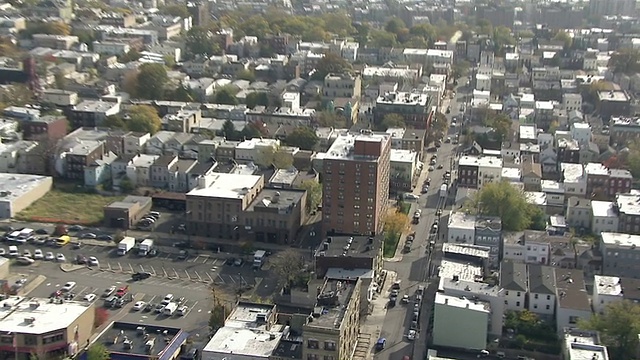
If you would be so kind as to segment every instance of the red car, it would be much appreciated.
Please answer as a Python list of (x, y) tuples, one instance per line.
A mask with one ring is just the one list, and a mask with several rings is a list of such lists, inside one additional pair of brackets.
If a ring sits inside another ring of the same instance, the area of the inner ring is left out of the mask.
[(116, 296), (121, 297), (127, 294), (129, 287), (128, 286), (124, 286), (124, 287), (119, 288), (116, 293)]
[(62, 294), (60, 290), (57, 290), (53, 292), (50, 296), (50, 298), (56, 298), (61, 296)]

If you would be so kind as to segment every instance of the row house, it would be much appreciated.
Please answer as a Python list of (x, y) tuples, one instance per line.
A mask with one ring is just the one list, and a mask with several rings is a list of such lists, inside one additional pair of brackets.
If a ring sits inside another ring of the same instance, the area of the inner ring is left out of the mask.
[(640, 193), (634, 191), (627, 194), (617, 194), (615, 200), (615, 208), (617, 212), (619, 225), (618, 226), (619, 231), (629, 234), (640, 234)]
[(585, 170), (587, 181), (586, 195), (600, 194), (606, 197), (613, 197), (620, 193), (625, 194), (631, 190), (633, 178), (631, 174), (628, 170), (620, 169), (607, 169), (604, 165), (597, 163), (590, 163), (585, 166)]
[(111, 165), (112, 183), (114, 188), (118, 189), (123, 181), (128, 181), (133, 187), (148, 186), (150, 185), (150, 171), (151, 167), (159, 157), (159, 155), (140, 154), (134, 155), (124, 155), (113, 161)]
[(547, 266), (536, 264), (530, 264), (520, 263), (506, 260), (501, 263), (500, 276), (500, 284), (504, 288), (505, 304), (507, 310), (521, 311), (526, 309), (537, 314), (544, 315), (553, 315), (555, 311), (556, 292), (554, 268)]
[(484, 184), (492, 182), (497, 182), (501, 181), (501, 178), (503, 163), (501, 158), (496, 156), (478, 156), (464, 155), (458, 161), (458, 186), (472, 188), (480, 189)]
[(184, 192), (189, 190), (189, 174), (196, 164), (198, 160), (190, 159), (181, 159), (177, 156), (173, 155), (163, 155), (158, 157), (150, 169), (150, 177), (151, 185), (157, 188), (166, 189), (173, 192)]

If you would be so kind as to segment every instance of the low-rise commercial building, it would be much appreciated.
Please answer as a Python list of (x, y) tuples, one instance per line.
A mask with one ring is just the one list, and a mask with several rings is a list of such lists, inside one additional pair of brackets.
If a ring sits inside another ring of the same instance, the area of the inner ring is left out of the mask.
[(597, 332), (584, 330), (570, 329), (566, 329), (563, 334), (562, 353), (564, 359), (569, 360), (610, 360), (606, 346), (600, 344), (600, 339)]
[(152, 197), (136, 196), (129, 195), (121, 201), (117, 201), (105, 206), (103, 210), (104, 214), (104, 222), (105, 226), (115, 228), (126, 230), (132, 227), (136, 224), (151, 210), (152, 204)]
[[(491, 320), (490, 315), (492, 310), (490, 304), (486, 302), (436, 293), (434, 309), (433, 331), (432, 336), (434, 345), (463, 349), (476, 350), (482, 350), (486, 348), (488, 336), (488, 329), (491, 328)], [(465, 336), (458, 336), (461, 334), (465, 334)]]
[(10, 297), (0, 303), (0, 353), (6, 358), (27, 359), (34, 354), (41, 358), (53, 358), (67, 354), (72, 355), (77, 354), (79, 349), (87, 344), (94, 328), (95, 312), (94, 303), (43, 299), (39, 298)]
[[(165, 325), (160, 326), (142, 323), (112, 322), (93, 342), (105, 345), (109, 359), (165, 360), (172, 360), (178, 358), (183, 346), (186, 342), (190, 334), (178, 328)], [(88, 331), (86, 336), (90, 335), (90, 331)]]
[(0, 218), (8, 219), (13, 217), (50, 191), (53, 183), (52, 177), (35, 175), (13, 174), (0, 174)]

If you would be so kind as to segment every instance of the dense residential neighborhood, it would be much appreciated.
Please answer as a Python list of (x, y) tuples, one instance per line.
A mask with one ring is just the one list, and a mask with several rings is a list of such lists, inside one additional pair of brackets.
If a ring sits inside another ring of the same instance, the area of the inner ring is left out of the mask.
[(0, 5), (0, 224), (3, 234), (0, 246), (0, 359), (317, 360), (384, 360), (495, 359), (640, 360), (640, 17), (635, 0), (523, 1), (181, 1), (5, 0)]

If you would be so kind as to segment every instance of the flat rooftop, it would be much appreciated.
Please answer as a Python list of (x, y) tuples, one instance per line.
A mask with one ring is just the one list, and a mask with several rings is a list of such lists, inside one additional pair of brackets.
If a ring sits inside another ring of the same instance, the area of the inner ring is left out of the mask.
[(564, 179), (564, 182), (578, 182), (584, 178), (584, 169), (581, 164), (567, 163), (561, 163), (561, 173)]
[(605, 217), (614, 218), (618, 216), (615, 207), (614, 209), (615, 204), (614, 202), (602, 201), (595, 201), (595, 200), (591, 202), (592, 210), (592, 217)]
[(438, 269), (441, 281), (445, 280), (449, 280), (458, 275), (458, 279), (462, 281), (478, 281), (483, 279), (483, 275), (482, 268), (476, 265), (450, 260), (443, 259)]
[(156, 355), (161, 359), (170, 359), (169, 355), (175, 353), (186, 341), (188, 334), (177, 328), (144, 324), (119, 322), (114, 322), (109, 328), (103, 331), (95, 341), (97, 343), (102, 343), (110, 353), (143, 356)]
[(601, 235), (602, 241), (605, 245), (609, 247), (628, 248), (635, 248), (640, 247), (640, 235), (633, 235), (620, 233), (602, 232)]
[(485, 283), (472, 281), (468, 281), (464, 280), (454, 281), (452, 279), (447, 281), (442, 282), (442, 286), (445, 293), (447, 293), (447, 290), (464, 291), (469, 293), (468, 299), (476, 295), (483, 295), (492, 297), (496, 297), (501, 296), (502, 290), (500, 286), (492, 285)]
[[(10, 297), (0, 303), (0, 332), (5, 333), (38, 334), (44, 334), (68, 327), (82, 315), (85, 311), (94, 311), (93, 307), (89, 304), (85, 302), (65, 301), (62, 303), (51, 303), (49, 299), (37, 298)], [(93, 329), (84, 329), (84, 331), (89, 331)]]
[(374, 142), (382, 144), (390, 140), (390, 135), (385, 133), (357, 134), (350, 133), (338, 136), (327, 152), (325, 153), (324, 160), (348, 160), (352, 159), (355, 160), (376, 162), (379, 157), (369, 156), (363, 156), (354, 153), (355, 143), (360, 141), (365, 142)]
[(445, 258), (447, 253), (452, 254), (456, 254), (463, 255), (480, 258), (487, 259), (489, 258), (490, 248), (482, 246), (470, 245), (459, 244), (449, 243), (443, 243), (443, 251)]
[(607, 349), (605, 346), (599, 345), (599, 341), (597, 333), (588, 331), (572, 330), (565, 333), (564, 338), (565, 347), (568, 354), (568, 359), (573, 360), (592, 360), (596, 359), (601, 360), (609, 360)]
[(467, 155), (460, 157), (458, 165), (460, 166), (485, 167), (500, 168), (503, 166), (503, 162), (501, 158), (492, 156), (478, 156)]
[(262, 176), (256, 175), (227, 174), (225, 173), (217, 173), (209, 176), (208, 186), (201, 188), (197, 188), (190, 191), (186, 196), (192, 196), (218, 198), (235, 199), (242, 199), (246, 194), (248, 190), (258, 185), (259, 182), (262, 181)]
[(623, 297), (623, 290), (620, 277), (609, 276), (595, 275), (594, 280), (594, 289), (596, 293), (600, 295), (617, 296)]
[(277, 184), (283, 184), (292, 185), (295, 181), (299, 174), (298, 170), (294, 168), (289, 169), (277, 169), (269, 181), (270, 183)]
[(454, 307), (462, 309), (466, 309), (475, 311), (480, 312), (490, 313), (491, 309), (489, 303), (481, 301), (475, 301), (462, 297), (458, 297), (445, 295), (441, 293), (436, 293), (434, 303), (437, 305), (445, 305), (450, 307)]
[(476, 217), (475, 215), (462, 212), (455, 212), (450, 215), (448, 223), (448, 228), (465, 229), (470, 230), (475, 229)]
[(318, 297), (313, 313), (314, 320), (305, 326), (310, 327), (334, 329), (338, 329), (341, 325), (348, 306), (355, 289), (356, 281), (341, 280), (333, 279), (327, 279)]
[(587, 175), (591, 175), (608, 176), (609, 172), (607, 168), (603, 165), (599, 163), (588, 163), (585, 167), (585, 171)]
[(380, 248), (382, 245), (382, 237), (354, 236), (328, 236), (320, 245), (316, 254), (316, 256), (321, 256), (334, 257), (341, 256), (362, 257), (373, 258), (377, 256)]
[(258, 211), (281, 214), (288, 214), (292, 212), (296, 204), (300, 202), (305, 193), (305, 190), (299, 190), (277, 189), (265, 188), (260, 192), (247, 208), (247, 211)]
[(429, 96), (423, 93), (405, 92), (393, 92), (389, 93), (386, 93), (378, 97), (376, 101), (377, 104), (383, 104), (403, 106), (426, 106), (429, 101)]
[(398, 149), (391, 149), (390, 156), (390, 160), (391, 162), (402, 163), (416, 163), (417, 159), (417, 154), (415, 151)]
[(281, 329), (283, 326), (274, 326), (273, 331), (268, 331), (259, 329), (241, 328), (225, 326), (217, 331), (203, 349), (204, 354), (210, 353), (227, 354), (234, 356), (244, 356), (254, 358), (263, 358), (268, 359), (276, 349), (283, 335), (283, 331), (275, 331)]
[(16, 200), (28, 193), (45, 182), (53, 182), (51, 177), (37, 175), (17, 174), (0, 173), (0, 201), (4, 202)]
[(616, 194), (616, 203), (620, 212), (627, 215), (640, 215), (640, 195), (636, 193), (629, 194)]

